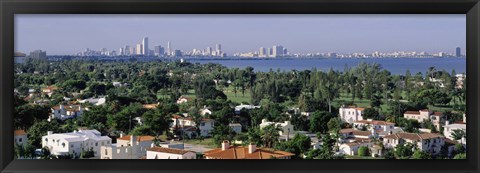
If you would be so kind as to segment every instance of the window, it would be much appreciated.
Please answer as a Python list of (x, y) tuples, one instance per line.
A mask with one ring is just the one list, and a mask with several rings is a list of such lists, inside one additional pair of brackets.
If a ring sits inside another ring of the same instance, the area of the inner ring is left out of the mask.
[(22, 142), (22, 138), (19, 138), (19, 142)]
[(105, 155), (108, 155), (108, 151), (109, 150), (105, 149)]
[(74, 146), (72, 143), (70, 147), (73, 148)]
[(65, 143), (62, 143), (63, 148), (65, 148)]
[(96, 141), (95, 146), (98, 146), (98, 142), (97, 143)]
[(45, 141), (48, 142), (48, 138), (45, 138)]

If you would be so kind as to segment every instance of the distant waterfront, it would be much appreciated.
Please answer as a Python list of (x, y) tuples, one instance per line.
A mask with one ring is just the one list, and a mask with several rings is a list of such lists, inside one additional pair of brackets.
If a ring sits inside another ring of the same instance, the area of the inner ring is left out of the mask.
[[(419, 72), (425, 74), (429, 67), (434, 67), (438, 70), (445, 70), (450, 73), (454, 70), (458, 73), (466, 73), (466, 58), (385, 58), (250, 58), (228, 57), (224, 58), (212, 57), (204, 57), (200, 58), (196, 57), (186, 57), (185, 60), (192, 63), (198, 63), (202, 64), (213, 63), (217, 63), (230, 68), (244, 68), (249, 66), (253, 67), (255, 71), (259, 71), (266, 72), (272, 70), (276, 71), (280, 68), (280, 71), (297, 70), (310, 70), (315, 69), (325, 71), (331, 68), (334, 70), (343, 71), (347, 65), (347, 67), (353, 67), (362, 62), (368, 63), (370, 64), (377, 63), (381, 65), (383, 69), (387, 69), (393, 74), (405, 74), (406, 70), (410, 70), (411, 74), (415, 74)], [(152, 58), (148, 57), (138, 58), (137, 56), (136, 60), (141, 61), (172, 60), (178, 60), (181, 58)], [(122, 58), (118, 57), (110, 58), (95, 58), (93, 59), (112, 60), (127, 60), (131, 58)], [(15, 60), (16, 63), (23, 63), (25, 59), (16, 57)], [(82, 57), (81, 59), (86, 59), (88, 58)]]
[(199, 63), (203, 64), (210, 63), (218, 63), (228, 67), (233, 67), (244, 68), (249, 66), (253, 67), (256, 71), (268, 71), (271, 69), (275, 71), (278, 69), (282, 70), (309, 70), (316, 68), (319, 70), (328, 70), (331, 68), (334, 70), (344, 71), (345, 66), (352, 67), (357, 65), (362, 62), (369, 63), (378, 63), (385, 69), (389, 70), (393, 74), (405, 74), (406, 70), (410, 70), (413, 75), (419, 72), (423, 74), (427, 71), (429, 67), (434, 67), (438, 70), (446, 70), (449, 74), (454, 69), (458, 73), (466, 73), (466, 58), (369, 58), (365, 59), (357, 58), (346, 58), (342, 59), (338, 58), (321, 59), (315, 58), (296, 58), (258, 59), (237, 58), (233, 59), (231, 58), (217, 59), (203, 59), (187, 58), (187, 61), (194, 63)]

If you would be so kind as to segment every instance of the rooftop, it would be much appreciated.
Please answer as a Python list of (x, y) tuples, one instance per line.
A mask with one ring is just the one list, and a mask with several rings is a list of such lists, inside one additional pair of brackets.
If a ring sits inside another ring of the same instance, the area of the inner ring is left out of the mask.
[(443, 137), (437, 134), (431, 133), (422, 133), (418, 134), (414, 133), (408, 133), (400, 132), (402, 133), (391, 134), (393, 135), (388, 135), (384, 136), (384, 138), (389, 139), (407, 139), (411, 140), (418, 141), (426, 139), (428, 139), (438, 138)]
[[(138, 142), (145, 141), (152, 141), (156, 138), (152, 136), (137, 136), (137, 140)], [(131, 139), (131, 135), (127, 135), (117, 139), (118, 140), (123, 140), (130, 141)]]
[(260, 147), (256, 149), (251, 155), (248, 151), (248, 145), (247, 147), (241, 146), (230, 146), (229, 148), (223, 151), (222, 148), (218, 148), (208, 151), (204, 152), (205, 157), (211, 157), (217, 159), (262, 159), (281, 158), (285, 157), (294, 156), (294, 154), (288, 152), (276, 150), (269, 148), (264, 148)]
[(160, 152), (164, 153), (177, 154), (181, 155), (185, 154), (189, 152), (194, 152), (192, 151), (179, 149), (173, 148), (154, 147), (147, 149), (147, 151)]

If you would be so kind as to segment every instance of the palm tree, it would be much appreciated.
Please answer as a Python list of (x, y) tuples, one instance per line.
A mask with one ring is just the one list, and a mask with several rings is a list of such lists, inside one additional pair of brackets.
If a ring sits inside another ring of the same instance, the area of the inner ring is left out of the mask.
[(278, 142), (279, 138), (280, 137), (279, 132), (281, 129), (279, 125), (275, 126), (275, 124), (270, 124), (272, 125), (269, 125), (264, 128), (263, 129), (261, 138), (263, 142), (265, 147), (271, 148)]
[(451, 135), (455, 140), (461, 140), (462, 138), (466, 138), (466, 132), (462, 129), (455, 129)]

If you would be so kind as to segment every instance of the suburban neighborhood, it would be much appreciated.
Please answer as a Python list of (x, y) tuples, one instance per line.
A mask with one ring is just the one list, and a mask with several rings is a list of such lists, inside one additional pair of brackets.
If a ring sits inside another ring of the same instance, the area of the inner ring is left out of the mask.
[(216, 64), (194, 64), (182, 61), (144, 63), (106, 62), (70, 60), (49, 62), (37, 59), (29, 59), (26, 63), (16, 64), (15, 89), (15, 153), (17, 159), (464, 159), (466, 155), (466, 124), (469, 115), (465, 114), (465, 75), (453, 74), (430, 68), (425, 75), (392, 75), (376, 65), (364, 64), (346, 71), (325, 71), (255, 72), (253, 68), (233, 69)]

